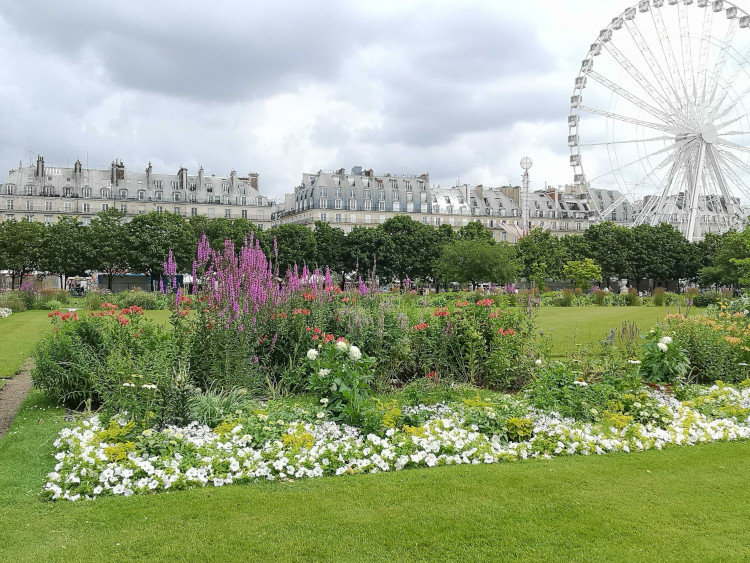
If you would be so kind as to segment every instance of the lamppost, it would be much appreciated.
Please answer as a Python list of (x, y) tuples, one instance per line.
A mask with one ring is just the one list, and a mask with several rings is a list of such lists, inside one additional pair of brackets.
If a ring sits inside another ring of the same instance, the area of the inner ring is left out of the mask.
[(523, 221), (522, 228), (522, 233), (527, 234), (529, 230), (529, 177), (528, 170), (532, 167), (533, 163), (532, 159), (527, 156), (521, 159), (520, 165), (524, 172), (522, 176), (522, 187), (520, 197), (521, 201), (522, 221)]

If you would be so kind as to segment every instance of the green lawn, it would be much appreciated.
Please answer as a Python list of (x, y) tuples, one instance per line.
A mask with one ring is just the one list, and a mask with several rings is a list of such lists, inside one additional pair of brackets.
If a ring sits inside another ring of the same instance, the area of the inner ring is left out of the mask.
[[(540, 329), (550, 336), (552, 343), (552, 356), (563, 356), (574, 349), (577, 344), (587, 344), (604, 339), (612, 328), (620, 329), (624, 322), (635, 322), (642, 333), (649, 330), (666, 317), (667, 312), (677, 313), (677, 306), (667, 307), (543, 307), (539, 309), (538, 321)], [(700, 314), (701, 309), (692, 308), (690, 315)]]
[(26, 311), (28, 312), (15, 313), (6, 318), (0, 320), (0, 343), (0, 377), (11, 377), (21, 369), (32, 351), (38, 339), (45, 333), (51, 330), (52, 325), (48, 316), (48, 311)]
[(39, 492), (52, 465), (53, 438), (62, 424), (62, 411), (47, 408), (40, 394), (32, 391), (10, 432), (0, 443), (0, 555), (4, 561), (227, 560), (543, 560), (660, 561), (747, 560), (750, 556), (750, 444), (745, 442), (674, 448), (660, 452), (565, 458), (488, 466), (450, 467), (385, 474), (326, 478), (287, 483), (264, 483), (73, 503), (40, 501)]

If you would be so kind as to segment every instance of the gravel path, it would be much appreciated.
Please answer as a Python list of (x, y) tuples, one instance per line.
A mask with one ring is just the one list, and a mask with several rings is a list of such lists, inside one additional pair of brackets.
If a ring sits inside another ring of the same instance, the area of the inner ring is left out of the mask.
[(28, 394), (32, 385), (30, 372), (27, 368), (18, 373), (11, 379), (7, 379), (0, 391), (0, 439), (8, 431), (21, 404)]

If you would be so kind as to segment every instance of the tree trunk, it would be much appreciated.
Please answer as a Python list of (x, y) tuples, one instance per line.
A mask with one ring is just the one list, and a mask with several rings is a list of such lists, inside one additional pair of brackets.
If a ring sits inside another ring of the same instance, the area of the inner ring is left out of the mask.
[(107, 289), (110, 291), (112, 290), (112, 286), (113, 270), (109, 270), (107, 271), (108, 279)]

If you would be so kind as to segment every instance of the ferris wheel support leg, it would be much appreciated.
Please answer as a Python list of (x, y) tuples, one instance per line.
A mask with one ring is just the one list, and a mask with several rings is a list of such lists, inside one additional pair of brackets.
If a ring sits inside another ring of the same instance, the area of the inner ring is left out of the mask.
[(698, 215), (698, 205), (699, 187), (705, 159), (705, 142), (701, 141), (699, 150), (699, 154), (697, 164), (693, 178), (692, 184), (690, 187), (691, 191), (690, 198), (690, 214), (687, 229), (685, 236), (688, 242), (693, 242), (695, 237), (694, 234), (695, 223)]

